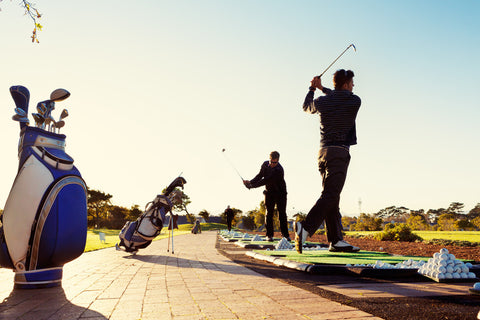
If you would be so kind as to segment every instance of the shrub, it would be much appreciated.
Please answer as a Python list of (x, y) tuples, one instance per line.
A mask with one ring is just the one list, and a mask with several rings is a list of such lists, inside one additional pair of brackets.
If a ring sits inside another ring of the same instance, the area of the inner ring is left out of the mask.
[(377, 240), (384, 241), (405, 241), (407, 242), (422, 241), (421, 237), (411, 232), (411, 228), (407, 225), (402, 223), (397, 225), (393, 227), (384, 228), (386, 229), (382, 232), (378, 233), (373, 237)]

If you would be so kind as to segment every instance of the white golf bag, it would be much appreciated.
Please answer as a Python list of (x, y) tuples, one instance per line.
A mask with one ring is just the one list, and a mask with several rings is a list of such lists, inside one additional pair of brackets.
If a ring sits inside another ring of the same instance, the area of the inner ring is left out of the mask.
[(182, 189), (186, 181), (183, 177), (177, 177), (167, 188), (164, 194), (157, 195), (155, 199), (147, 204), (145, 210), (136, 221), (130, 221), (126, 223), (119, 234), (120, 242), (116, 246), (117, 250), (123, 250), (129, 252), (135, 253), (140, 249), (145, 248), (151, 243), (153, 239), (159, 235), (166, 219), (166, 214), (171, 211), (174, 205), (181, 202), (182, 193), (183, 192), (175, 188), (180, 186)]
[[(85, 246), (87, 230), (87, 195), (86, 186), (78, 170), (73, 164), (74, 160), (65, 152), (65, 135), (48, 131), (41, 127), (28, 126), (28, 117), (20, 123), (21, 130), (18, 149), (19, 155), (19, 166), (17, 174), (4, 208), (4, 212), (0, 217), (0, 265), (15, 270), (15, 286), (19, 288), (33, 288), (57, 286), (61, 284), (63, 265), (81, 255)], [(9, 89), (16, 104), (25, 114), (28, 110), (29, 93), (26, 87), (14, 86)], [(68, 97), (69, 92), (67, 96), (42, 102), (50, 105), (52, 111), (54, 102)]]

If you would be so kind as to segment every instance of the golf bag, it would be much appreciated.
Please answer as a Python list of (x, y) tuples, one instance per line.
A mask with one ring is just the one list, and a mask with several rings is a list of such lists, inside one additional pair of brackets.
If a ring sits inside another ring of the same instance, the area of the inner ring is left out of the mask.
[[(14, 270), (15, 274), (14, 282), (16, 288), (33, 288), (57, 286), (61, 284), (63, 265), (81, 255), (84, 250), (87, 232), (87, 187), (78, 170), (73, 164), (74, 160), (65, 152), (65, 135), (47, 131), (40, 127), (28, 126), (28, 117), (20, 124), (21, 130), (18, 148), (19, 164), (18, 171), (0, 219), (0, 266)], [(21, 86), (14, 86), (9, 89), (17, 107), (21, 109), (27, 114), (29, 97), (28, 89)], [(68, 97), (69, 93), (65, 90), (68, 96), (42, 102), (50, 105), (50, 111), (54, 109), (53, 104)]]
[(145, 248), (151, 243), (153, 239), (159, 235), (163, 226), (167, 213), (172, 211), (173, 206), (177, 203), (181, 203), (182, 192), (175, 187), (181, 187), (182, 189), (186, 181), (183, 177), (177, 177), (167, 188), (164, 194), (157, 195), (153, 201), (147, 203), (145, 210), (136, 221), (130, 221), (126, 223), (119, 234), (120, 242), (116, 246), (117, 250), (123, 250), (127, 252), (135, 253), (140, 249)]

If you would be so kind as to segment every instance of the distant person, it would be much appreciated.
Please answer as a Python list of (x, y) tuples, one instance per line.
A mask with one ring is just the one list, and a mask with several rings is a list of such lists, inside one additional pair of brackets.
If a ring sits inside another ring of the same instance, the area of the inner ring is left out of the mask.
[(283, 167), (280, 165), (279, 160), (280, 154), (276, 151), (270, 152), (270, 161), (266, 161), (261, 165), (260, 172), (251, 180), (244, 180), (244, 185), (248, 188), (256, 188), (261, 186), (265, 186), (265, 204), (267, 213), (265, 219), (267, 241), (273, 241), (274, 231), (273, 219), (275, 206), (276, 205), (279, 214), (280, 228), (283, 237), (290, 241), (286, 211), (287, 197), (287, 193)]
[(200, 233), (201, 233), (201, 225), (199, 219), (197, 219), (194, 224), (193, 229), (192, 227), (191, 233), (195, 234)]
[(235, 214), (234, 215), (234, 211), (229, 207), (231, 206), (228, 205), (224, 212), (226, 217), (227, 223), (228, 232), (229, 231), (231, 231), (232, 222)]
[[(329, 251), (346, 252), (355, 252), (361, 249), (349, 244), (343, 240), (341, 217), (339, 209), (340, 195), (345, 182), (350, 158), (349, 147), (357, 143), (355, 120), (362, 100), (352, 92), (354, 86), (353, 81), (354, 71), (341, 69), (335, 72), (333, 79), (335, 91), (322, 86), (321, 77), (314, 77), (303, 105), (303, 110), (308, 113), (320, 115), (320, 147), (318, 163), (322, 179), (323, 190), (320, 197), (302, 222), (295, 222), (294, 226), (295, 234), (295, 244), (297, 252), (302, 253), (302, 246), (308, 236), (313, 235), (320, 225), (325, 221), (327, 238), (330, 243)], [(314, 93), (317, 88), (326, 95), (314, 99)]]

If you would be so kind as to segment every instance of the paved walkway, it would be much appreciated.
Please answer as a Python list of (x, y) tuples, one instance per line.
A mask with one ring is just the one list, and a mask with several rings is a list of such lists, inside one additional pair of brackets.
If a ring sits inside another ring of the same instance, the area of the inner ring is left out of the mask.
[(179, 319), (290, 319), (363, 319), (374, 320), (378, 318), (357, 309), (334, 302), (318, 296), (310, 292), (261, 275), (249, 269), (236, 264), (215, 250), (216, 232), (211, 231), (196, 235), (190, 234), (174, 237), (175, 253), (167, 252), (167, 239), (153, 242), (148, 248), (140, 250), (136, 256), (110, 248), (87, 253), (65, 265), (62, 286), (57, 288), (26, 290), (13, 290), (13, 272), (8, 269), (0, 268), (0, 319), (129, 319)]

